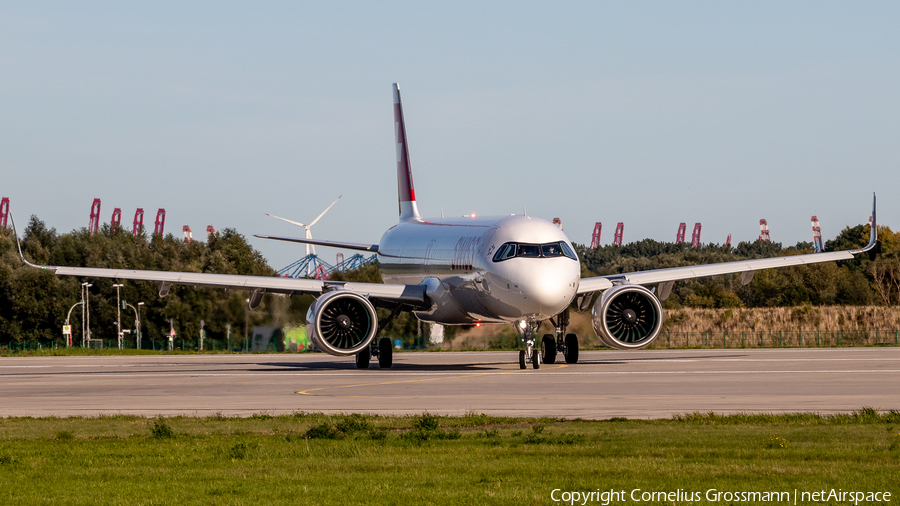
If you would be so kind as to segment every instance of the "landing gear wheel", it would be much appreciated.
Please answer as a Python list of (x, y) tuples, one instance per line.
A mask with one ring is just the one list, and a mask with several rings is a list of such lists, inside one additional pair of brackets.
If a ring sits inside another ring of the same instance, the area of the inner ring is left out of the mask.
[(519, 355), (519, 363), (520, 369), (525, 369), (527, 368), (526, 361), (526, 354), (525, 350), (520, 350)]
[(567, 334), (565, 338), (565, 344), (566, 346), (564, 354), (566, 363), (571, 364), (577, 364), (579, 352), (578, 347), (578, 340), (577, 335), (573, 334)]
[(380, 368), (392, 368), (392, 344), (389, 338), (381, 338), (379, 341), (379, 348), (378, 361)]
[(539, 369), (541, 365), (541, 354), (538, 350), (534, 350), (532, 354), (532, 363), (533, 369)]
[(542, 362), (548, 364), (554, 364), (556, 359), (557, 351), (555, 338), (550, 334), (545, 334), (542, 339), (541, 350)]
[(357, 369), (367, 369), (369, 365), (371, 354), (370, 348), (367, 346), (355, 356), (356, 364)]

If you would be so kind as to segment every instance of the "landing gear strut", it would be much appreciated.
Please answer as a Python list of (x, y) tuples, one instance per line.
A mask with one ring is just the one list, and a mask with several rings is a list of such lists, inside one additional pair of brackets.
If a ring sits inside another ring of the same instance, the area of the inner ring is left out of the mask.
[(531, 362), (534, 369), (539, 369), (542, 362), (541, 352), (535, 348), (535, 339), (534, 335), (540, 323), (535, 322), (527, 322), (523, 332), (524, 336), (525, 350), (520, 350), (519, 357), (519, 361), (520, 369), (527, 369), (527, 362)]
[(552, 318), (550, 320), (555, 326), (556, 335), (554, 340), (553, 336), (549, 334), (544, 335), (542, 342), (542, 350), (544, 362), (550, 364), (555, 363), (557, 352), (562, 352), (567, 364), (576, 364), (578, 360), (578, 339), (576, 334), (566, 333), (570, 320), (569, 308), (557, 315), (555, 322)]
[[(369, 365), (370, 359), (376, 357), (380, 368), (392, 368), (392, 355), (393, 347), (390, 338), (373, 339), (373, 340), (370, 345), (365, 348), (356, 355), (356, 367), (360, 369), (366, 369)], [(390, 315), (385, 319), (379, 323), (376, 336), (398, 315), (402, 307), (399, 303), (393, 309)]]

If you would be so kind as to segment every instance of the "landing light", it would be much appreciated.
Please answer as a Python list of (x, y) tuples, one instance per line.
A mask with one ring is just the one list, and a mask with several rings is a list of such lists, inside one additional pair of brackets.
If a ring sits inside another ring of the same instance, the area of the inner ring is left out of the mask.
[(519, 326), (521, 329), (525, 329), (527, 326), (527, 322), (524, 320), (523, 320), (519, 322)]

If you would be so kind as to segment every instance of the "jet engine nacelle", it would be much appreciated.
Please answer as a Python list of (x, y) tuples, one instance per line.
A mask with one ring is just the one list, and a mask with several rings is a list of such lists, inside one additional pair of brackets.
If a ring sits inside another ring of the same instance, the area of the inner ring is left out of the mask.
[(592, 325), (597, 336), (608, 346), (618, 349), (641, 349), (652, 343), (660, 333), (663, 320), (663, 311), (659, 300), (650, 290), (638, 285), (622, 284), (605, 291), (592, 307)]
[(378, 323), (377, 314), (374, 307), (366, 297), (352, 291), (336, 290), (322, 295), (309, 308), (306, 319), (307, 334), (311, 342), (320, 350), (335, 356), (347, 356), (357, 354), (371, 343), (377, 331)]

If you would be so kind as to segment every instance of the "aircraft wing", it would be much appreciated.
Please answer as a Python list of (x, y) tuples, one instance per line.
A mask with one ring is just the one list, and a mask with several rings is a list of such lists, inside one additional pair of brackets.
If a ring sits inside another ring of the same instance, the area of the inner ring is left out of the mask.
[(875, 200), (873, 195), (873, 205), (870, 238), (869, 244), (860, 249), (749, 260), (745, 260), (714, 264), (679, 267), (619, 274), (581, 279), (577, 294), (584, 294), (607, 289), (619, 283), (627, 283), (643, 285), (671, 282), (688, 279), (734, 273), (751, 273), (743, 279), (746, 285), (752, 277), (752, 273), (758, 270), (841, 260), (851, 259), (857, 254), (871, 250), (877, 242), (877, 228), (875, 216)]
[(261, 301), (263, 294), (267, 293), (319, 295), (328, 291), (339, 289), (351, 290), (368, 298), (385, 300), (420, 306), (425, 305), (425, 285), (392, 285), (376, 283), (341, 282), (268, 276), (254, 276), (204, 273), (139, 270), (35, 265), (25, 259), (19, 243), (19, 255), (27, 265), (57, 274), (84, 277), (112, 278), (122, 280), (137, 280), (158, 282), (160, 286), (160, 296), (165, 296), (173, 285), (244, 290), (251, 291), (250, 302), (251, 308), (255, 308)]

